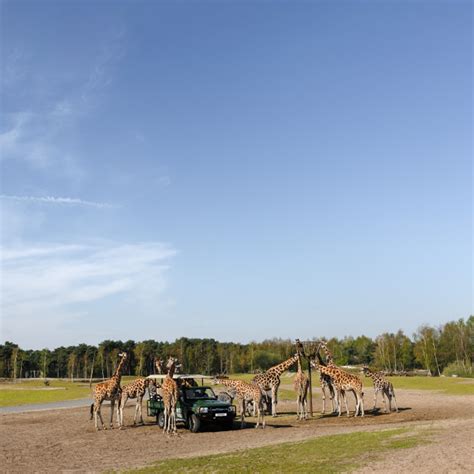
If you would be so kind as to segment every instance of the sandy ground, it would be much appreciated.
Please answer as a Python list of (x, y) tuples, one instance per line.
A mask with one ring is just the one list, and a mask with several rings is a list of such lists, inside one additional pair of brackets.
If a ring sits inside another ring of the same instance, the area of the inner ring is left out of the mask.
[[(437, 430), (432, 444), (415, 448), (388, 453), (382, 461), (369, 464), (363, 471), (467, 472), (471, 470), (473, 450), (473, 396), (449, 396), (427, 391), (397, 390), (400, 413), (387, 414), (371, 412), (372, 391), (367, 388), (365, 397), (367, 414), (365, 418), (353, 418), (316, 415), (314, 419), (304, 422), (297, 422), (294, 416), (295, 402), (280, 402), (278, 406), (281, 414), (278, 418), (266, 417), (267, 426), (266, 430), (255, 430), (251, 421), (244, 430), (236, 429), (229, 431), (210, 431), (194, 434), (182, 428), (178, 436), (172, 437), (165, 436), (154, 423), (154, 419), (147, 418), (145, 426), (132, 427), (134, 403), (127, 405), (125, 416), (126, 429), (96, 432), (89, 418), (88, 408), (83, 408), (0, 415), (0, 472), (99, 472), (143, 466), (162, 459), (220, 453), (284, 442), (300, 440), (333, 434), (401, 427), (425, 427)], [(103, 414), (108, 416), (109, 406), (103, 408)], [(319, 397), (314, 405), (319, 409), (321, 405)]]
[(466, 420), (444, 420), (431, 423), (428, 428), (434, 429), (436, 434), (430, 436), (430, 444), (424, 445), (409, 449), (393, 451), (384, 455), (383, 460), (371, 463), (355, 472), (360, 473), (387, 472), (446, 473), (469, 472), (474, 471), (474, 424), (470, 418)]

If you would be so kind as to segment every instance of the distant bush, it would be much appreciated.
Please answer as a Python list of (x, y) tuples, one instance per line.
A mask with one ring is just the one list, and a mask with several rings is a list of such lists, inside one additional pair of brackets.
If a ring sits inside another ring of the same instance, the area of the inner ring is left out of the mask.
[(281, 363), (281, 357), (277, 354), (262, 350), (256, 352), (254, 358), (254, 364), (256, 368), (263, 370), (267, 370), (272, 366)]
[(443, 371), (443, 375), (447, 376), (451, 376), (456, 375), (460, 377), (474, 377), (473, 367), (472, 364), (467, 364), (457, 361), (451, 363), (445, 367)]

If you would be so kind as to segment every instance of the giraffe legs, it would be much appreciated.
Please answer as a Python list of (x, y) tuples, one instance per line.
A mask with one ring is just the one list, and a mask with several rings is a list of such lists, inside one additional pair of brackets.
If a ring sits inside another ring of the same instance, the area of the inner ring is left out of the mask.
[(349, 417), (350, 415), (349, 409), (348, 407), (347, 396), (345, 392), (343, 392), (343, 397), (345, 405), (346, 411), (347, 416)]
[(109, 423), (110, 429), (113, 429), (113, 419), (115, 404), (115, 400), (113, 397), (110, 402), (111, 409), (110, 414), (110, 421)]
[[(321, 386), (322, 394), (322, 404), (323, 402), (322, 409), (322, 413), (324, 416), (325, 412), (326, 396), (326, 389), (324, 384), (322, 382)], [(334, 405), (333, 407), (333, 412), (334, 410)]]
[(138, 409), (139, 415), (139, 422), (140, 424), (144, 424), (142, 413), (142, 409), (143, 395), (139, 395), (137, 396), (136, 409), (136, 413)]
[(118, 413), (119, 425), (121, 429), (123, 425), (123, 411), (127, 402), (128, 398), (128, 395), (125, 393), (123, 393), (121, 397), (119, 399), (118, 409)]
[(338, 412), (338, 399), (335, 392), (334, 388), (332, 385), (328, 385), (327, 387), (329, 391), (331, 403), (332, 411), (332, 413), (335, 413), (337, 410)]
[(373, 411), (377, 410), (376, 409), (376, 405), (378, 393), (378, 391), (376, 388), (374, 391), (374, 402)]
[(170, 420), (170, 429), (173, 434), (175, 434), (177, 433), (176, 420), (176, 406), (175, 404), (171, 407)]
[(165, 434), (169, 432), (169, 410), (168, 406), (165, 405), (164, 410), (164, 420), (163, 433)]
[[(395, 395), (393, 389), (389, 400), (390, 400), (391, 402), (392, 398), (395, 406), (395, 410), (398, 414), (398, 408)], [(390, 405), (390, 411), (391, 409), (391, 403)]]
[(355, 392), (354, 390), (354, 394), (356, 398), (356, 408), (355, 415), (356, 417), (359, 413), (361, 417), (364, 417), (364, 413), (363, 396), (363, 392)]
[(99, 426), (98, 421), (100, 419), (102, 429), (106, 429), (106, 428), (103, 421), (101, 413), (101, 408), (102, 400), (96, 400), (94, 404), (94, 412), (95, 426), (96, 430), (99, 430)]
[(336, 389), (336, 403), (338, 412), (338, 416), (341, 416), (341, 401), (342, 393), (343, 393), (340, 389)]
[(277, 407), (276, 407), (278, 402), (277, 400), (277, 396), (279, 385), (278, 383), (277, 385), (273, 385), (272, 388), (271, 393), (272, 391), (272, 416), (275, 417), (277, 416)]
[[(135, 406), (134, 421), (134, 426), (137, 422), (137, 416), (139, 413), (139, 415), (141, 419), (140, 402), (139, 398), (138, 396), (136, 402)], [(143, 422), (143, 420), (140, 421)]]
[(391, 406), (391, 404), (390, 399), (388, 394), (383, 391), (382, 392), (382, 398), (384, 410), (385, 413), (388, 413), (387, 408), (386, 397), (389, 401), (389, 405)]
[(262, 423), (262, 429), (266, 428), (265, 427), (265, 417), (263, 403), (263, 398), (259, 399), (261, 400), (254, 400), (254, 403), (257, 407), (257, 423), (255, 427), (256, 428), (258, 428), (260, 424), (260, 420)]
[(246, 402), (245, 398), (242, 398), (241, 405), (241, 428), (243, 428), (245, 424), (245, 418)]

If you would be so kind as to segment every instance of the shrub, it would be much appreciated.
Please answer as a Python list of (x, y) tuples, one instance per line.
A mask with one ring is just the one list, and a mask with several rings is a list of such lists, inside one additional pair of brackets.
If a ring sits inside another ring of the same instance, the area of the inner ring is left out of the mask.
[(443, 371), (443, 375), (447, 376), (451, 376), (456, 375), (460, 377), (474, 377), (473, 367), (470, 363), (468, 364), (458, 361), (451, 363), (445, 367)]

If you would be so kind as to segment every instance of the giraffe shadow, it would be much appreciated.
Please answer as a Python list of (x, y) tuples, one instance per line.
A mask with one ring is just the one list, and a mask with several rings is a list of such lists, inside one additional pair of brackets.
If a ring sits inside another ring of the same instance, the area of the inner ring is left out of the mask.
[[(380, 416), (387, 415), (396, 414), (397, 412), (392, 410), (391, 412), (385, 412), (382, 408), (378, 407), (374, 409), (365, 410), (367, 411), (365, 412), (374, 416)], [(398, 411), (399, 412), (402, 412), (412, 410), (412, 408), (410, 407), (404, 407), (400, 408), (399, 406)]]

